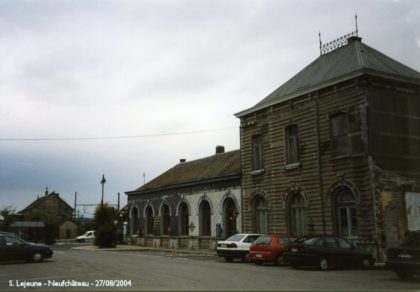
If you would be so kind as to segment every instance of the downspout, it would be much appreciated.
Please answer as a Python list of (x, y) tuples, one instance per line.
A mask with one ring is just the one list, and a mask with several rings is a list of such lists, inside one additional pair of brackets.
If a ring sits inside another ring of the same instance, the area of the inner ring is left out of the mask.
[[(241, 207), (241, 233), (244, 233), (244, 202), (243, 204), (244, 196), (244, 187), (243, 189), (244, 183), (244, 179), (243, 162), (242, 147), (240, 147), (240, 161), (241, 165), (240, 170), (241, 168), (240, 185), (240, 191), (241, 197), (240, 201)], [(240, 120), (240, 122), (239, 132), (240, 146), (242, 143), (242, 124)]]
[(373, 215), (374, 233), (373, 240), (375, 241), (376, 245), (377, 260), (381, 260), (379, 247), (380, 243), (380, 238), (378, 235), (378, 220), (377, 216), (378, 212), (378, 205), (376, 193), (376, 184), (375, 165), (374, 160), (372, 156), (372, 150), (369, 141), (369, 128), (368, 123), (369, 119), (368, 110), (369, 103), (368, 100), (368, 93), (365, 88), (365, 92), (364, 103), (361, 109), (361, 117), (362, 121), (361, 125), (362, 129), (362, 138), (363, 142), (367, 145), (367, 152), (368, 150), (367, 160), (369, 171), (369, 176), (371, 188), (372, 204)]
[(321, 199), (321, 205), (322, 213), (321, 211), (322, 219), (322, 228), (324, 235), (326, 232), (325, 213), (324, 192), (323, 185), (322, 168), (320, 143), (319, 116), (319, 110), (318, 99), (316, 96), (314, 99), (315, 104), (316, 126), (317, 151), (318, 173), (319, 187)]

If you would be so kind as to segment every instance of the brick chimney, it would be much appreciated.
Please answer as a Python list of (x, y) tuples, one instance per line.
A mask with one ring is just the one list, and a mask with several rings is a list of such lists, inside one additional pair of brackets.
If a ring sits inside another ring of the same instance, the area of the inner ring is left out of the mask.
[(221, 154), (225, 152), (225, 150), (224, 146), (220, 145), (216, 146), (216, 154)]

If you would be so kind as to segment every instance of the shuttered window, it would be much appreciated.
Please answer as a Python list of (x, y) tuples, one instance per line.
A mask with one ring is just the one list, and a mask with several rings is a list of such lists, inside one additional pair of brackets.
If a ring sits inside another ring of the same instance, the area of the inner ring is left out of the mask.
[(330, 117), (330, 127), (331, 137), (332, 155), (341, 155), (349, 153), (348, 126), (348, 121), (346, 113), (338, 113)]
[(252, 137), (252, 150), (253, 170), (257, 170), (262, 169), (264, 168), (263, 161), (263, 142), (262, 135), (256, 135)]
[(286, 148), (286, 164), (294, 164), (299, 163), (300, 159), (299, 146), (299, 139), (298, 126), (296, 125), (291, 125), (286, 128), (285, 142)]

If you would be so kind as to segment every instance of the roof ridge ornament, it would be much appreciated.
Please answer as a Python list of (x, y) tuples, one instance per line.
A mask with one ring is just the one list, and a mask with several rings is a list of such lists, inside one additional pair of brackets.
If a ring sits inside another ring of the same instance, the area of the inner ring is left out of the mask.
[(358, 37), (358, 31), (357, 14), (355, 14), (355, 22), (356, 30), (347, 34), (344, 35), (334, 40), (327, 43), (323, 44), (321, 38), (321, 33), (319, 30), (319, 41), (320, 55), (323, 55), (336, 49), (348, 44), (348, 38), (355, 36)]

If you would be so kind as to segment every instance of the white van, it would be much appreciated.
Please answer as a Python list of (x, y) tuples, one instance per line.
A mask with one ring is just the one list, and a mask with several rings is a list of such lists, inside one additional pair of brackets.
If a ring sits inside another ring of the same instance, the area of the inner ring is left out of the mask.
[(93, 230), (89, 230), (91, 231), (88, 231), (84, 234), (80, 236), (76, 237), (76, 241), (79, 242), (91, 241), (91, 240), (95, 238), (95, 231)]

